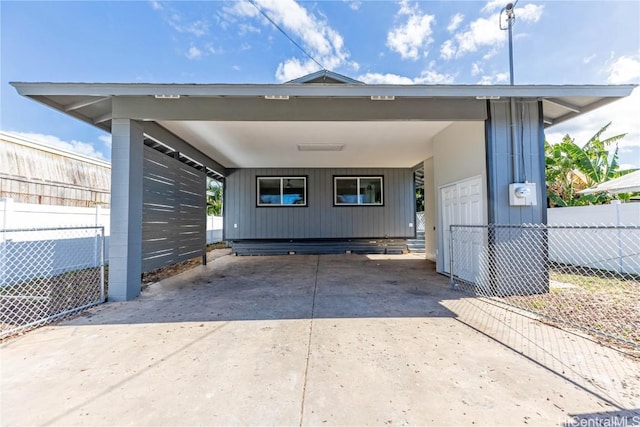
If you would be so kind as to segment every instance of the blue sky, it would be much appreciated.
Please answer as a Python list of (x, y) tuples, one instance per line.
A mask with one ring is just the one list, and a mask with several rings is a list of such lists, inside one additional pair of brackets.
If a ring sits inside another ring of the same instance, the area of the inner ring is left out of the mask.
[[(41, 2), (0, 0), (0, 129), (29, 135), (53, 144), (87, 154), (110, 159), (110, 135), (17, 95), (8, 81), (214, 83), (279, 83), (320, 69), (274, 27), (247, 1), (49, 1)], [(326, 68), (369, 83), (428, 84), (508, 84), (507, 33), (498, 28), (498, 14), (507, 1), (324, 1), (256, 0), (257, 4), (299, 44)], [(640, 83), (640, 1), (530, 1), (522, 0), (517, 3), (514, 31), (515, 84), (607, 84)], [(629, 133), (621, 143), (621, 163), (640, 168), (640, 87), (630, 98), (548, 130), (546, 139), (557, 142), (567, 132), (581, 144), (609, 120), (614, 122), (606, 136)]]

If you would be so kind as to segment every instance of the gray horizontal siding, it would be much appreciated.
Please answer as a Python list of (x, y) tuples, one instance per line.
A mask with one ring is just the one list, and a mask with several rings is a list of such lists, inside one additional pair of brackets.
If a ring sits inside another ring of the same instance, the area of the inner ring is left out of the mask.
[[(247, 239), (311, 239), (334, 238), (405, 238), (414, 236), (414, 228), (408, 225), (415, 222), (415, 204), (413, 190), (413, 173), (411, 169), (397, 168), (362, 168), (357, 169), (331, 168), (302, 169), (296, 168), (257, 168), (236, 170), (226, 179), (225, 220), (225, 236), (226, 240)], [(308, 207), (256, 207), (256, 180), (257, 176), (307, 176)], [(384, 176), (384, 206), (373, 206), (333, 207), (333, 179), (335, 175)]]
[(204, 254), (206, 242), (206, 200), (205, 193), (206, 179), (204, 173), (157, 151), (144, 146), (143, 187), (142, 272), (183, 261)]

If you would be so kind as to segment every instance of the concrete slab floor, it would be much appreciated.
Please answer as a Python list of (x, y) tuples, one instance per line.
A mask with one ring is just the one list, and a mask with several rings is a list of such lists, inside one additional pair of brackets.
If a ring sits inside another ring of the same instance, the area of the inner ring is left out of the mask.
[(328, 255), (322, 256), (240, 257), (226, 256), (151, 286), (134, 302), (105, 304), (78, 318), (36, 330), (0, 346), (0, 424), (5, 425), (546, 425), (575, 425), (586, 420), (622, 419), (640, 424), (638, 362), (579, 337), (449, 290), (447, 278), (435, 273), (431, 263), (411, 255), (389, 256)]

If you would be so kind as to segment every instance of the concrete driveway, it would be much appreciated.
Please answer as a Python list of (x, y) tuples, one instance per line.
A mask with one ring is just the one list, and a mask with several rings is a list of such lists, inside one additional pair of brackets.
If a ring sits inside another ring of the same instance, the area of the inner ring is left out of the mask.
[[(329, 255), (325, 256), (225, 257), (149, 287), (135, 302), (106, 304), (72, 320), (40, 329), (4, 343), (1, 348), (1, 425), (508, 425), (574, 425), (579, 417), (619, 416), (621, 406), (500, 342), (473, 323), (484, 309), (474, 309), (476, 302), (448, 289), (447, 278), (436, 274), (431, 263), (410, 255), (394, 256)], [(489, 324), (485, 319), (484, 327), (504, 331), (505, 323)], [(633, 412), (623, 413), (632, 420)], [(637, 364), (624, 369), (636, 370)]]

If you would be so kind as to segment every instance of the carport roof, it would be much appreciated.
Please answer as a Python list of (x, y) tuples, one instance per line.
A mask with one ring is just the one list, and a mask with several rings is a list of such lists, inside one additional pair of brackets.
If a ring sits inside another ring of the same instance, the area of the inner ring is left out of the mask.
[[(297, 156), (291, 150), (294, 138), (303, 143), (314, 143), (313, 138), (305, 139), (310, 135), (342, 135), (356, 128), (357, 123), (368, 122), (369, 133), (354, 137), (360, 139), (359, 151), (375, 137), (380, 148), (401, 137), (408, 142), (406, 154), (394, 160), (385, 158), (380, 154), (365, 161), (357, 157), (349, 158), (345, 152), (338, 159), (355, 167), (377, 166), (410, 167), (420, 159), (429, 157), (428, 149), (417, 139), (427, 140), (454, 121), (477, 121), (486, 118), (486, 100), (513, 98), (540, 100), (543, 105), (545, 128), (565, 121), (631, 94), (636, 85), (370, 85), (333, 73), (327, 76), (314, 74), (282, 84), (201, 84), (12, 82), (18, 93), (110, 132), (112, 118), (125, 118), (158, 123), (225, 167), (254, 167), (260, 162), (261, 167), (278, 167), (281, 155), (268, 162), (268, 152), (258, 152), (252, 142), (257, 136), (277, 145), (287, 135), (291, 156)], [(230, 139), (223, 148), (211, 140), (211, 135), (222, 137), (244, 135), (244, 140)], [(324, 167), (329, 164), (293, 162), (301, 167), (310, 166)], [(229, 147), (238, 149), (234, 153)]]
[(334, 84), (308, 83), (294, 81), (283, 84), (169, 84), (147, 83), (61, 83), (39, 82), (11, 82), (20, 95), (36, 100), (108, 131), (112, 114), (112, 97), (148, 96), (163, 99), (173, 99), (177, 97), (232, 98), (236, 97), (263, 98), (309, 97), (330, 98), (373, 98), (377, 97), (412, 98), (465, 98), (475, 100), (507, 98), (511, 97), (540, 99), (543, 103), (545, 126), (552, 126), (630, 95), (636, 85), (411, 85), (374, 85), (355, 83)]

